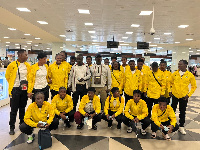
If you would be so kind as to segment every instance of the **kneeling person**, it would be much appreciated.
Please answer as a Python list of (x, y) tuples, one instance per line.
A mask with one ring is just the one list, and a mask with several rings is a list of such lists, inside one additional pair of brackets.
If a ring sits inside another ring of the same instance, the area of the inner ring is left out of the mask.
[(142, 123), (142, 127), (141, 131), (142, 135), (145, 135), (146, 133), (145, 129), (150, 125), (151, 121), (149, 117), (147, 117), (148, 115), (148, 110), (146, 102), (144, 100), (140, 99), (141, 97), (141, 91), (139, 90), (134, 90), (133, 93), (133, 99), (131, 99), (127, 102), (124, 113), (125, 113), (125, 115), (123, 119), (124, 124), (128, 126), (127, 132), (130, 133), (132, 132), (132, 128), (136, 128), (135, 125), (135, 123), (141, 122)]
[[(28, 135), (28, 139), (27, 143), (32, 143), (34, 138), (33, 135), (33, 128), (37, 128), (35, 127), (42, 128), (46, 128), (50, 130), (50, 131), (54, 129), (54, 130), (58, 128), (59, 120), (54, 118), (55, 114), (53, 109), (50, 103), (44, 101), (44, 94), (40, 92), (39, 92), (35, 94), (35, 102), (34, 102), (28, 106), (27, 110), (24, 117), (24, 123), (21, 124), (20, 127), (21, 132), (26, 134)], [(49, 117), (49, 118), (47, 117), (48, 115)], [(41, 123), (42, 122), (44, 123)]]
[(103, 119), (107, 121), (108, 123), (108, 127), (112, 127), (112, 124), (114, 117), (118, 123), (117, 128), (117, 129), (121, 129), (122, 117), (123, 115), (122, 114), (124, 106), (124, 98), (120, 96), (120, 92), (118, 87), (113, 87), (111, 90), (112, 94), (113, 94), (112, 96), (108, 96), (105, 103), (104, 112), (105, 114), (103, 115)]
[(74, 115), (75, 111), (73, 111), (73, 101), (71, 97), (72, 96), (66, 95), (67, 91), (65, 87), (60, 87), (59, 90), (59, 94), (55, 95), (51, 103), (55, 112), (55, 117), (60, 119), (61, 117), (64, 122), (65, 122), (67, 127), (69, 128), (71, 127), (70, 122), (73, 122), (74, 120)]
[(152, 112), (152, 121), (153, 121), (151, 125), (152, 134), (152, 138), (156, 138), (156, 132), (159, 128), (159, 126), (162, 130), (163, 135), (166, 140), (171, 140), (171, 139), (168, 134), (172, 132), (175, 132), (179, 127), (176, 122), (177, 122), (175, 114), (173, 108), (169, 105), (167, 105), (167, 99), (165, 97), (161, 97), (160, 99), (159, 97), (159, 104), (155, 104), (153, 107)]
[(89, 89), (88, 87), (88, 94), (83, 96), (80, 103), (79, 109), (80, 110), (76, 112), (74, 116), (75, 118), (75, 122), (78, 124), (77, 129), (81, 129), (82, 128), (84, 124), (82, 122), (83, 118), (88, 117), (92, 119), (92, 129), (97, 130), (97, 128), (96, 123), (101, 121), (101, 115), (99, 114), (101, 110), (101, 105), (99, 97), (95, 95), (95, 91), (96, 92), (94, 87), (90, 87)]

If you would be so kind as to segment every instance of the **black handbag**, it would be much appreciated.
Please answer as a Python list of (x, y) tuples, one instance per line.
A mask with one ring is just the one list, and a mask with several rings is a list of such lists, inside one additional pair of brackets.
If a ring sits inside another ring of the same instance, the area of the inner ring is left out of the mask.
[(52, 141), (51, 134), (49, 129), (42, 130), (40, 129), (38, 133), (38, 141), (39, 149), (42, 150), (48, 148), (52, 146)]

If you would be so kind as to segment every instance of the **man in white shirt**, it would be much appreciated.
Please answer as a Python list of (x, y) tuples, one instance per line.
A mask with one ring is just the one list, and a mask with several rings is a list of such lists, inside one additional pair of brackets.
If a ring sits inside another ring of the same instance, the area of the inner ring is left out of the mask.
[[(101, 64), (102, 58), (103, 57), (99, 54), (97, 54), (95, 60), (96, 60), (96, 64), (93, 64), (90, 68), (92, 80), (91, 87), (95, 87), (96, 91), (96, 95), (99, 95), (100, 93), (100, 97), (102, 105), (101, 109), (102, 108), (103, 109), (105, 105), (105, 101), (107, 97), (107, 93), (109, 93), (110, 92), (112, 79), (111, 78), (111, 72), (108, 66), (104, 64)], [(107, 86), (105, 86), (106, 84), (107, 82)]]
[(72, 88), (73, 94), (73, 99), (74, 109), (72, 110), (76, 111), (76, 107), (79, 99), (79, 95), (80, 95), (80, 99), (85, 95), (87, 94), (88, 84), (88, 82), (86, 81), (90, 80), (91, 74), (89, 68), (88, 69), (87, 65), (83, 64), (83, 55), (79, 54), (77, 57), (77, 64), (73, 65), (70, 72), (68, 84), (68, 88)]
[(11, 109), (10, 116), (10, 120), (9, 124), (10, 126), (10, 130), (9, 134), (14, 136), (15, 132), (14, 133), (16, 119), (18, 108), (19, 110), (19, 114), (20, 124), (21, 124), (25, 121), (23, 121), (25, 113), (25, 106), (26, 108), (28, 98), (27, 93), (27, 87), (28, 89), (27, 81), (29, 80), (28, 78), (30, 71), (30, 65), (26, 62), (28, 57), (27, 54), (28, 53), (24, 50), (20, 50), (19, 52), (18, 50), (18, 57), (17, 61), (14, 61), (8, 65), (5, 76), (9, 84), (9, 94), (11, 98), (10, 99), (10, 105)]

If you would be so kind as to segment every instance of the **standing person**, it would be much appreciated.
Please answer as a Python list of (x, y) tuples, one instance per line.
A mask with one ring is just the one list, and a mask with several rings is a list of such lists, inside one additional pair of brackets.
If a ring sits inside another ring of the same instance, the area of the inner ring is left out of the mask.
[(150, 71), (150, 67), (145, 64), (145, 58), (143, 57), (140, 58), (143, 59), (144, 62), (143, 67), (144, 69)]
[[(102, 58), (103, 57), (99, 54), (97, 54), (95, 58), (96, 62), (96, 64), (92, 65), (90, 68), (92, 80), (91, 86), (96, 88), (96, 93), (94, 94), (99, 95), (100, 93), (100, 97), (102, 105), (102, 109), (103, 109), (105, 105), (105, 101), (107, 97), (107, 93), (109, 93), (110, 92), (112, 79), (111, 78), (111, 73), (109, 67), (107, 65), (101, 64)], [(105, 86), (106, 84), (107, 82), (107, 86)]]
[(146, 83), (144, 89), (144, 95), (148, 97), (146, 102), (147, 102), (148, 109), (149, 113), (149, 117), (151, 116), (151, 112), (153, 104), (158, 104), (158, 98), (161, 98), (159, 97), (164, 96), (166, 88), (166, 81), (164, 77), (164, 73), (159, 69), (158, 68), (158, 64), (157, 62), (153, 62), (152, 65), (152, 71), (149, 71), (146, 78)]
[(17, 61), (14, 61), (8, 65), (5, 76), (9, 84), (9, 94), (11, 98), (10, 99), (10, 105), (11, 109), (10, 116), (10, 120), (9, 124), (10, 126), (10, 130), (9, 134), (12, 135), (13, 135), (16, 133), (14, 132), (16, 119), (18, 108), (19, 110), (19, 116), (20, 124), (24, 123), (23, 122), (25, 112), (25, 108), (27, 104), (28, 97), (27, 94), (28, 82), (30, 71), (30, 67), (29, 63), (26, 62), (28, 58), (27, 53), (25, 50), (22, 50), (18, 51), (18, 57)]
[(170, 99), (169, 92), (171, 88), (170, 80), (172, 73), (171, 72), (166, 70), (167, 66), (167, 62), (162, 59), (160, 63), (159, 68), (162, 72), (163, 70), (165, 81), (166, 79), (166, 87), (165, 94), (164, 95), (167, 100), (167, 104), (168, 104), (170, 103)]
[(89, 67), (92, 66), (92, 57), (91, 56), (87, 56), (86, 59), (87, 64)]
[[(187, 104), (188, 102), (188, 98), (193, 94), (197, 87), (195, 78), (193, 74), (186, 69), (188, 64), (189, 63), (185, 60), (180, 60), (178, 64), (178, 70), (173, 73), (171, 77), (170, 81), (172, 85), (172, 92), (170, 92), (170, 94), (172, 97), (172, 103), (171, 105), (175, 113), (176, 111), (177, 105), (179, 102), (179, 113), (180, 111), (179, 118), (179, 130), (182, 134), (186, 134), (184, 127), (186, 111)], [(191, 89), (189, 92), (189, 84), (191, 84)]]
[(39, 62), (31, 66), (31, 72), (29, 77), (28, 90), (28, 97), (31, 98), (32, 98), (32, 102), (35, 102), (35, 94), (38, 92), (43, 92), (45, 96), (45, 101), (48, 101), (49, 95), (48, 77), (47, 75), (48, 69), (48, 65), (47, 67), (46, 60), (47, 56), (44, 52), (40, 52), (37, 57), (38, 61)]
[(148, 110), (147, 105), (145, 101), (141, 99), (141, 91), (139, 90), (134, 90), (133, 93), (133, 98), (130, 99), (127, 103), (125, 107), (124, 114), (126, 115), (123, 118), (123, 120), (124, 124), (128, 127), (127, 129), (127, 133), (131, 133), (132, 131), (132, 129), (136, 129), (135, 124), (136, 123), (140, 122), (142, 123), (142, 127), (141, 131), (142, 135), (145, 135), (146, 133), (145, 129), (150, 125), (151, 121), (149, 117), (147, 117), (148, 115)]
[(197, 66), (194, 66), (194, 73), (196, 77), (198, 77), (197, 72)]
[(49, 66), (48, 71), (48, 76), (50, 87), (51, 94), (51, 98), (52, 100), (54, 96), (57, 95), (60, 87), (64, 87), (67, 88), (68, 78), (68, 69), (66, 65), (62, 65), (62, 56), (59, 54), (58, 53), (55, 57), (56, 61), (52, 64)]
[(53, 108), (55, 112), (55, 117), (60, 119), (61, 118), (64, 122), (69, 129), (71, 127), (70, 122), (73, 122), (74, 120), (74, 115), (75, 111), (73, 111), (73, 103), (72, 99), (70, 95), (67, 95), (67, 91), (65, 87), (60, 87), (59, 90), (59, 94), (55, 96), (54, 97), (51, 103)]
[(66, 61), (67, 57), (67, 55), (66, 51), (61, 51), (60, 54), (62, 58), (62, 65), (63, 65), (67, 68), (68, 72), (69, 75), (70, 72), (70, 68), (71, 70), (70, 64)]
[(112, 66), (113, 62), (117, 61), (117, 57), (116, 56), (112, 56), (111, 59), (111, 65), (109, 65), (110, 71), (112, 68)]
[[(28, 138), (27, 143), (29, 144), (33, 142), (34, 138), (33, 133), (33, 129), (36, 128), (45, 128), (50, 130), (55, 130), (58, 128), (59, 120), (53, 117), (55, 116), (54, 110), (51, 105), (51, 104), (43, 100), (45, 99), (44, 94), (41, 92), (39, 92), (35, 94), (35, 102), (29, 105), (26, 111), (24, 118), (24, 124), (23, 122), (20, 126), (20, 131), (28, 135)], [(42, 121), (43, 123), (39, 122)]]
[[(167, 105), (167, 99), (164, 97), (160, 97), (159, 100), (159, 104), (155, 104), (153, 107), (152, 112), (152, 120), (153, 122), (151, 123), (152, 137), (152, 138), (156, 138), (156, 131), (160, 128), (162, 131), (163, 135), (166, 140), (171, 140), (169, 133), (177, 131), (179, 127), (176, 122), (177, 122), (175, 114), (171, 106)], [(167, 131), (166, 129), (167, 127)]]
[(108, 58), (107, 58), (105, 59), (104, 60), (104, 64), (108, 66), (109, 66), (110, 63)]
[(0, 56), (0, 68), (2, 68), (2, 61)]
[(48, 66), (49, 68), (50, 62), (48, 58), (46, 63)]
[(120, 95), (122, 95), (123, 85), (124, 87), (124, 80), (123, 82), (124, 78), (124, 74), (123, 71), (120, 70), (120, 66), (119, 62), (113, 62), (112, 66), (111, 75), (112, 81), (111, 88), (116, 87), (118, 87), (120, 92)]
[(72, 67), (75, 63), (76, 61), (76, 57), (75, 56), (71, 56), (70, 58), (70, 62), (69, 65), (70, 63), (69, 70), (69, 74), (70, 72)]
[(105, 114), (103, 115), (103, 119), (108, 122), (108, 127), (110, 127), (111, 129), (113, 120), (115, 118), (118, 123), (117, 128), (117, 129), (121, 129), (121, 125), (122, 121), (124, 104), (124, 98), (120, 96), (120, 92), (118, 87), (114, 87), (111, 89), (112, 95), (108, 96), (106, 100), (104, 108), (104, 112)]
[(128, 69), (125, 71), (124, 78), (124, 84), (125, 100), (125, 104), (127, 103), (129, 99), (132, 99), (133, 95), (133, 91), (136, 90), (141, 90), (142, 86), (142, 80), (141, 73), (140, 71), (135, 69), (135, 62), (134, 60), (130, 60), (129, 63), (130, 69)]
[(137, 69), (141, 71), (142, 81), (142, 86), (141, 91), (142, 93), (141, 98), (146, 101), (147, 101), (146, 95), (145, 97), (144, 95), (144, 88), (146, 83), (146, 79), (147, 75), (150, 70), (148, 66), (146, 68), (145, 66), (147, 65), (144, 65), (144, 60), (141, 58), (140, 57), (137, 61)]
[(88, 82), (86, 81), (90, 80), (91, 74), (89, 68), (88, 69), (87, 65), (83, 64), (83, 55), (79, 54), (77, 57), (77, 64), (73, 65), (70, 72), (68, 86), (70, 88), (72, 88), (73, 94), (73, 102), (74, 106), (73, 110), (76, 111), (76, 107), (80, 96), (80, 99), (85, 95), (87, 94), (88, 84)]
[(87, 117), (92, 119), (92, 128), (93, 130), (97, 130), (97, 128), (96, 123), (101, 121), (101, 115), (100, 113), (101, 109), (101, 105), (99, 97), (95, 95), (95, 88), (91, 87), (89, 88), (88, 89), (88, 94), (83, 96), (80, 103), (79, 109), (80, 110), (76, 112), (74, 116), (75, 120), (76, 123), (78, 124), (77, 129), (82, 129), (82, 128), (84, 124), (82, 123), (83, 119), (83, 118)]
[(122, 60), (122, 65), (120, 66), (120, 70), (124, 72), (124, 74), (126, 70), (131, 68), (129, 66), (127, 63), (127, 57), (122, 57), (121, 62)]
[(8, 59), (8, 57), (5, 57), (5, 60), (3, 62), (4, 68), (7, 68), (10, 63), (11, 63)]

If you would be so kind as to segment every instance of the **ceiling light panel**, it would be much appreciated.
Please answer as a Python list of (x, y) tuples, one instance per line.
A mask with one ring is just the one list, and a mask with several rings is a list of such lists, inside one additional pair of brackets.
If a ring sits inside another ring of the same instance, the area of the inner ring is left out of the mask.
[(93, 26), (93, 23), (85, 23), (85, 25), (89, 26)]
[(29, 34), (25, 34), (23, 35), (30, 36), (30, 34)]
[(190, 25), (179, 25), (178, 28), (186, 28)]
[(150, 14), (154, 11), (141, 11), (139, 15), (152, 15)]
[(90, 33), (95, 33), (95, 31), (87, 31)]
[(122, 39), (128, 39), (128, 37), (122, 37)]
[(90, 14), (89, 10), (79, 9), (78, 8), (78, 12), (82, 14)]
[(24, 12), (32, 12), (27, 8), (15, 8), (18, 10)]
[(37, 21), (38, 23), (43, 24), (48, 24), (48, 22), (44, 21)]
[(126, 32), (126, 34), (133, 34), (133, 32)]
[(137, 24), (132, 24), (131, 27), (139, 27), (141, 25)]
[(7, 28), (12, 31), (17, 30), (14, 28)]

